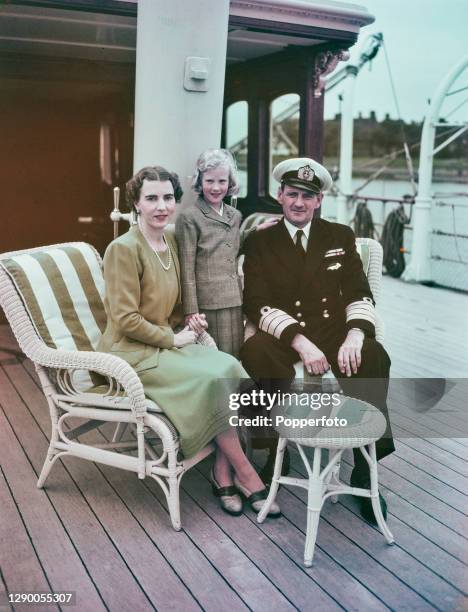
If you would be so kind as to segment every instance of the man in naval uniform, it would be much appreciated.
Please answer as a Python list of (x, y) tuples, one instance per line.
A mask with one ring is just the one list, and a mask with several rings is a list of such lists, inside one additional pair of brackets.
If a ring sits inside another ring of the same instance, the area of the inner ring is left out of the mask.
[[(294, 378), (294, 363), (300, 359), (310, 374), (321, 375), (331, 368), (344, 391), (379, 408), (387, 418), (388, 427), (383, 438), (377, 442), (377, 458), (380, 459), (394, 451), (386, 405), (390, 360), (384, 348), (375, 339), (374, 300), (355, 245), (355, 235), (349, 227), (313, 216), (322, 203), (323, 193), (331, 187), (332, 179), (328, 171), (320, 164), (310, 158), (296, 158), (283, 161), (274, 168), (273, 176), (280, 183), (277, 198), (283, 210), (283, 219), (275, 225), (261, 232), (255, 232), (246, 240), (244, 268), (245, 282), (243, 307), (248, 319), (257, 326), (258, 331), (246, 341), (241, 350), (241, 360), (249, 375), (268, 391), (276, 389), (286, 390)], [(357, 487), (368, 487), (370, 483), (368, 464), (357, 449), (350, 485)], [(261, 473), (264, 478), (271, 478), (277, 441), (272, 440), (268, 462)], [(362, 516), (375, 523), (370, 499), (360, 498)], [(381, 497), (382, 510), (386, 516), (386, 501)]]

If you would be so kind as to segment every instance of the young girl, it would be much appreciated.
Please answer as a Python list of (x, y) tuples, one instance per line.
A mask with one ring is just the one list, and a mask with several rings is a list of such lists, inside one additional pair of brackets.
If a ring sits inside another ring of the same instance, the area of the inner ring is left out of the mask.
[[(239, 211), (222, 201), (225, 196), (235, 195), (239, 191), (235, 162), (230, 152), (224, 149), (209, 149), (200, 155), (191, 188), (200, 195), (196, 202), (181, 211), (176, 222), (176, 232), (181, 262), (181, 277), (183, 306), (186, 324), (190, 326), (208, 324), (208, 329), (220, 350), (237, 357), (243, 341), (242, 290), (241, 279), (238, 274), (237, 261), (242, 240), (240, 229), (242, 217)], [(276, 219), (260, 225), (255, 229), (263, 229), (275, 223)]]

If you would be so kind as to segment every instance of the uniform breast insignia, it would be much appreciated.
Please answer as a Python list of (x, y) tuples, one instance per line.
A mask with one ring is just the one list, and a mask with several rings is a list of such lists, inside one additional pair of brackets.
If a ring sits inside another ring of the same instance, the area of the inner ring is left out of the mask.
[(337, 270), (342, 267), (341, 263), (336, 263), (327, 267), (327, 270)]
[(325, 258), (330, 257), (342, 256), (345, 254), (345, 250), (341, 248), (337, 248), (339, 249), (333, 249), (326, 251), (325, 255), (324, 256)]

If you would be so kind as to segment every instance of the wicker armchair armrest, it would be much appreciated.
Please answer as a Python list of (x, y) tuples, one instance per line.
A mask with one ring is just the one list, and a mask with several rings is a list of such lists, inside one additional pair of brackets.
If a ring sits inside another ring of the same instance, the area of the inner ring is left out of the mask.
[(125, 392), (135, 416), (140, 417), (146, 415), (146, 401), (143, 386), (134, 369), (120, 357), (106, 353), (86, 351), (71, 351), (60, 349), (53, 349), (41, 344), (31, 357), (35, 363), (44, 367), (60, 370), (87, 370), (114, 379), (122, 387)]

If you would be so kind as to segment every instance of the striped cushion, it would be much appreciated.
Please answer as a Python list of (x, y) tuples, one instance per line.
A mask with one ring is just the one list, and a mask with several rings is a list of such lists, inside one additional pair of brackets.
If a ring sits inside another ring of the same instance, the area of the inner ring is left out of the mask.
[(103, 303), (104, 293), (104, 281), (99, 260), (95, 251), (91, 246), (84, 243), (74, 243), (70, 245), (47, 247), (41, 250), (15, 255), (1, 261), (0, 264), (13, 281), (37, 332), (48, 347), (69, 350), (94, 350), (105, 328), (106, 316)]

